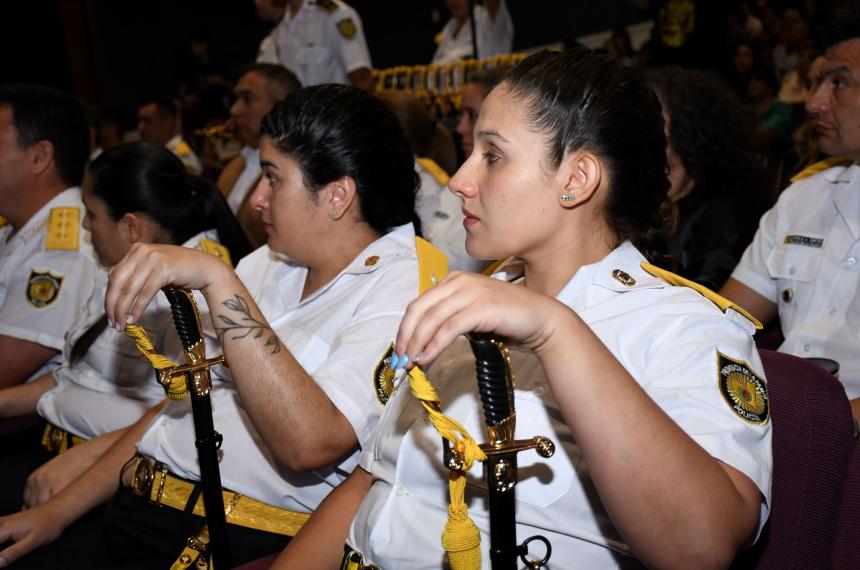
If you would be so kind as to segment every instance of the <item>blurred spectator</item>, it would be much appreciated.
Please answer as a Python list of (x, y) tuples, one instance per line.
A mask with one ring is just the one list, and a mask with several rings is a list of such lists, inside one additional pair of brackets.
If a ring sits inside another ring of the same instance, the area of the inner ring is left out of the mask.
[(445, 0), (452, 16), (438, 36), (438, 46), (432, 60), (432, 64), (450, 63), (474, 56), (478, 59), (512, 52), (514, 28), (512, 20), (504, 0), (486, 0), (485, 5), (475, 4), (474, 9), (475, 26), (477, 35), (477, 54), (473, 53), (472, 25), (468, 0)]
[(475, 124), (482, 102), (493, 88), (498, 84), (504, 72), (494, 69), (488, 69), (472, 75), (464, 86), (461, 98), (460, 113), (456, 127), (456, 131), (461, 137), (461, 148), (467, 158), (473, 150), (474, 141), (473, 134)]
[(718, 69), (727, 36), (729, 6), (729, 2), (709, 0), (650, 0), (650, 10), (654, 24), (652, 31), (651, 60), (654, 65), (673, 64), (688, 67)]
[(608, 38), (603, 47), (607, 54), (617, 59), (626, 65), (635, 65), (637, 55), (632, 46), (630, 35), (625, 26), (618, 26), (612, 30), (612, 35)]
[(202, 164), (197, 156), (179, 132), (179, 119), (177, 110), (173, 101), (162, 99), (153, 99), (138, 108), (138, 131), (143, 141), (166, 146), (182, 161), (188, 171), (193, 174), (198, 175), (202, 172)]
[(800, 12), (792, 7), (784, 11), (779, 26), (779, 42), (773, 47), (773, 59), (775, 68), (780, 78), (789, 71), (797, 67), (799, 60), (801, 47), (808, 38), (808, 27), (801, 17)]

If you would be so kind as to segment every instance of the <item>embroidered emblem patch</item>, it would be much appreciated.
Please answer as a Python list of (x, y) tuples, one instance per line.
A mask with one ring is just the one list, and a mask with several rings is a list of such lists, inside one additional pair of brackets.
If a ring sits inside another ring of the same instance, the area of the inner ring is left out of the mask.
[(27, 294), (27, 300), (34, 306), (38, 308), (43, 308), (53, 303), (58, 296), (63, 281), (63, 277), (53, 275), (49, 272), (39, 272), (32, 270), (28, 281)]
[(795, 235), (787, 235), (784, 239), (784, 244), (799, 245), (816, 248), (822, 248), (823, 244), (823, 238), (816, 238), (807, 236)]
[(394, 345), (392, 342), (374, 369), (374, 387), (377, 398), (381, 404), (385, 405), (393, 392), (394, 388), (393, 382), (394, 378), (394, 370), (391, 366), (392, 358), (394, 354)]
[(769, 400), (765, 381), (754, 372), (750, 368), (746, 362), (734, 360), (718, 351), (717, 356), (719, 389), (725, 401), (736, 414), (746, 421), (753, 424), (765, 424), (769, 419)]
[(351, 18), (346, 18), (337, 22), (337, 27), (342, 36), (347, 39), (351, 39), (355, 36), (357, 31), (355, 23), (353, 22)]

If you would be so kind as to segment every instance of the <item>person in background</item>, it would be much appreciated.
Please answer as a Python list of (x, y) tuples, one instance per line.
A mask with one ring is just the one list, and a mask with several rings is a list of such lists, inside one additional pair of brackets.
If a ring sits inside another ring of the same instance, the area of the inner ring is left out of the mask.
[(191, 174), (198, 175), (202, 174), (202, 164), (190, 146), (182, 137), (179, 131), (180, 123), (176, 105), (173, 101), (165, 99), (153, 99), (140, 106), (137, 113), (137, 131), (144, 142), (166, 146), (170, 150), (181, 160)]
[(373, 90), (372, 65), (359, 14), (350, 6), (340, 0), (287, 0), (284, 15), (270, 35), (270, 41), (264, 41), (257, 56), (257, 63), (270, 63), (282, 65), (294, 73), (304, 87), (327, 83), (351, 84), (367, 91)]
[(860, 10), (854, 9), (835, 17), (823, 36), (824, 60), (805, 105), (822, 153), (850, 160), (847, 164), (833, 166), (799, 180), (782, 192), (776, 205), (763, 216), (756, 234), (721, 293), (747, 309), (765, 325), (778, 316), (784, 340), (778, 350), (801, 357), (815, 357), (835, 360), (839, 366), (839, 377), (850, 400), (855, 419), (860, 417), (860, 335), (860, 296), (860, 187), (860, 71)]
[(480, 59), (496, 55), (512, 53), (514, 26), (504, 0), (486, 0), (485, 5), (477, 4), (474, 7), (475, 26), (477, 35), (477, 54), (473, 53), (472, 25), (468, 0), (445, 0), (452, 17), (444, 26), (438, 37), (438, 45), (431, 62), (433, 64), (451, 63), (469, 58)]
[(262, 175), (259, 156), (260, 128), (263, 117), (270, 112), (276, 102), (283, 100), (285, 96), (301, 87), (294, 74), (280, 65), (263, 63), (256, 63), (245, 67), (234, 89), (235, 100), (230, 109), (230, 117), (224, 129), (243, 145), (240, 153), (225, 166), (217, 181), (217, 186), (226, 198), (231, 209), (235, 214), (253, 248), (259, 247), (267, 241), (260, 214), (251, 204), (249, 199)]
[(79, 188), (90, 151), (90, 136), (80, 103), (72, 97), (50, 88), (23, 84), (8, 84), (0, 87), (0, 215), (3, 219), (0, 237), (0, 387), (17, 385), (50, 371), (59, 364), (58, 356), (64, 345), (64, 336), (84, 306), (102, 269), (98, 266), (86, 232), (81, 226), (84, 209)]
[(460, 114), (456, 126), (456, 132), (461, 136), (461, 147), (466, 159), (471, 154), (474, 144), (474, 127), (483, 101), (489, 93), (498, 83), (503, 75), (502, 71), (495, 69), (488, 69), (472, 74), (469, 78), (463, 88), (460, 106)]

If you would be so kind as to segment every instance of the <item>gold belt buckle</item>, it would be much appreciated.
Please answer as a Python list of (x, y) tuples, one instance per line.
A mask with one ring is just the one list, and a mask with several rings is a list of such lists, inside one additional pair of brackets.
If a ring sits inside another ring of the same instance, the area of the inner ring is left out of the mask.
[(135, 494), (142, 496), (151, 502), (151, 491), (154, 478), (154, 467), (147, 458), (140, 457), (134, 472), (131, 483), (132, 489)]
[(48, 451), (52, 453), (58, 453), (61, 447), (62, 441), (64, 435), (64, 431), (56, 426), (51, 425), (50, 430), (48, 436)]

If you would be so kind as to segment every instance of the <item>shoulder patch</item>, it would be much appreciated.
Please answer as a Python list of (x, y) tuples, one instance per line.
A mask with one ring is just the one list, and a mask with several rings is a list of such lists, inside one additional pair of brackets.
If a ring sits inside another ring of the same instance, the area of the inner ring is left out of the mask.
[(374, 369), (373, 378), (374, 388), (378, 401), (383, 405), (385, 405), (393, 392), (394, 388), (393, 382), (394, 378), (394, 370), (391, 366), (392, 358), (394, 354), (394, 345), (392, 342), (389, 347), (383, 355)]
[(347, 39), (352, 39), (355, 37), (357, 30), (356, 26), (352, 19), (353, 18), (348, 17), (338, 21), (337, 26), (338, 30), (343, 37)]
[(80, 212), (78, 208), (74, 207), (60, 207), (51, 209), (47, 231), (44, 244), (45, 250), (56, 250), (77, 251), (79, 247), (80, 221)]
[(429, 173), (440, 186), (446, 187), (449, 183), (450, 177), (435, 161), (429, 158), (417, 158), (416, 162), (420, 165), (422, 169)]
[(715, 292), (697, 283), (648, 263), (642, 262), (640, 267), (648, 273), (663, 280), (672, 285), (688, 287), (696, 291), (716, 305), (724, 312), (730, 309), (734, 310), (752, 323), (757, 331), (763, 328), (762, 324), (743, 308)]
[(338, 9), (337, 4), (332, 0), (317, 0), (313, 3), (317, 6), (322, 10), (327, 13), (332, 13)]
[(39, 272), (33, 269), (30, 274), (26, 293), (27, 299), (30, 304), (37, 308), (43, 308), (52, 304), (58, 297), (63, 280), (62, 276), (53, 275), (49, 271)]
[(767, 423), (769, 419), (769, 400), (766, 382), (752, 370), (746, 362), (735, 360), (717, 351), (717, 375), (719, 390), (725, 401), (734, 412), (745, 421), (749, 423), (759, 425)]
[(209, 253), (217, 257), (229, 267), (233, 267), (229, 251), (225, 246), (207, 238), (200, 238), (199, 245), (202, 251)]
[(841, 166), (848, 165), (853, 162), (849, 159), (838, 157), (831, 157), (815, 163), (806, 167), (795, 175), (791, 177), (790, 182), (793, 183), (803, 179), (808, 178), (818, 173), (835, 166)]

